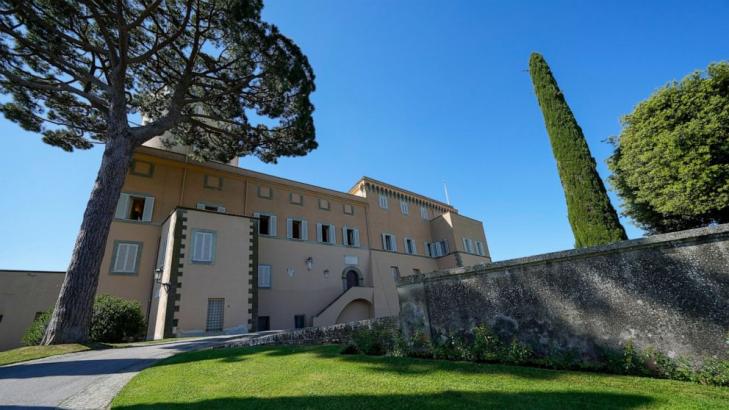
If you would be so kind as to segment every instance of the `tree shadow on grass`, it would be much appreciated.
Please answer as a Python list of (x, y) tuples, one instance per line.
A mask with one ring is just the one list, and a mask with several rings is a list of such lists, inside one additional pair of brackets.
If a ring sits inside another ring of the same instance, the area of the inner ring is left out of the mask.
[(649, 397), (627, 394), (587, 392), (525, 392), (519, 393), (446, 391), (439, 393), (424, 394), (352, 395), (306, 396), (263, 398), (256, 397), (236, 398), (223, 398), (184, 403), (164, 402), (134, 405), (114, 406), (113, 409), (122, 410), (180, 409), (367, 409), (472, 409), (476, 408), (543, 409), (631, 409), (651, 404), (654, 400)]
[(364, 371), (391, 373), (402, 375), (415, 375), (428, 374), (436, 371), (463, 374), (489, 374), (496, 375), (503, 374), (511, 376), (530, 379), (547, 380), (558, 378), (563, 372), (553, 370), (493, 364), (487, 364), (441, 360), (359, 355), (344, 355), (339, 353), (343, 347), (336, 345), (278, 345), (276, 346), (258, 346), (252, 347), (215, 349), (181, 354), (157, 363), (153, 367), (173, 365), (202, 361), (213, 361), (223, 363), (230, 363), (243, 362), (251, 355), (262, 355), (272, 357), (279, 357), (306, 354), (313, 355), (317, 358), (361, 364)]

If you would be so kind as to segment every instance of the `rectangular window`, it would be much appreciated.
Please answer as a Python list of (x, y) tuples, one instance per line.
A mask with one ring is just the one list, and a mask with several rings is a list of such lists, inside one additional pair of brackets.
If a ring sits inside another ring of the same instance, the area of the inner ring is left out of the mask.
[(201, 202), (197, 202), (197, 209), (216, 212), (225, 213), (226, 211), (225, 207), (218, 205), (209, 204)]
[(327, 224), (323, 224), (319, 223), (317, 226), (317, 241), (321, 243), (336, 244), (336, 238), (335, 229), (334, 225)]
[(212, 189), (217, 190), (222, 190), (223, 180), (223, 178), (218, 176), (209, 175), (205, 175), (204, 178), (204, 188)]
[(424, 247), (426, 255), (426, 256), (431, 257), (433, 256), (431, 246), (432, 244), (428, 242), (424, 242)]
[(271, 265), (258, 265), (258, 288), (271, 288), (271, 279), (272, 270)]
[(353, 247), (360, 247), (360, 239), (359, 230), (354, 228), (350, 228), (345, 225), (342, 229), (342, 233), (343, 237), (342, 240), (343, 245)]
[(208, 301), (208, 306), (206, 328), (206, 332), (219, 332), (223, 330), (224, 322), (224, 298), (209, 298)]
[(270, 187), (264, 186), (260, 186), (260, 184), (257, 188), (257, 193), (258, 197), (266, 199), (272, 199), (272, 190)]
[(215, 254), (216, 233), (212, 231), (200, 230), (192, 230), (192, 248), (191, 261), (194, 263), (206, 263), (208, 264), (213, 263)]
[(270, 330), (270, 317), (268, 316), (258, 316), (257, 320), (257, 324), (256, 331), (266, 331)]
[(148, 177), (152, 177), (154, 172), (154, 164), (146, 161), (137, 160), (133, 160), (130, 169), (130, 174), (138, 176)]
[(270, 236), (276, 236), (277, 232), (277, 220), (276, 216), (271, 214), (257, 212), (253, 214), (255, 218), (258, 218), (259, 235)]
[(382, 245), (384, 250), (393, 252), (397, 252), (397, 247), (395, 237), (394, 235), (390, 234), (383, 233), (382, 236)]
[(380, 208), (387, 209), (389, 204), (388, 203), (388, 198), (386, 195), (382, 194), (380, 194), (379, 197), (379, 204)]
[(287, 239), (304, 240), (308, 240), (308, 225), (307, 221), (302, 219), (288, 218), (287, 223)]
[(463, 238), (463, 241), (465, 252), (470, 253), (474, 253), (473, 250), (473, 242), (472, 240), (467, 238)]
[(428, 256), (435, 258), (445, 256), (448, 252), (447, 241), (437, 241), (439, 242), (427, 243), (426, 241), (427, 252)]
[(114, 250), (112, 260), (112, 264), (111, 273), (126, 274), (137, 274), (139, 262), (141, 252), (142, 242), (117, 241), (114, 244)]
[(400, 203), (400, 208), (403, 215), (408, 215), (409, 213), (409, 206), (407, 202), (403, 200), (401, 200)]
[(319, 208), (323, 210), (330, 210), (330, 203), (328, 200), (324, 199), (319, 199)]
[(398, 266), (390, 266), (391, 274), (394, 280), (399, 280), (401, 276), (400, 273)]
[(478, 241), (476, 241), (476, 246), (477, 254), (481, 256), (484, 256), (484, 250), (482, 242)]
[(115, 218), (119, 219), (146, 222), (151, 222), (153, 214), (155, 198), (154, 197), (136, 194), (126, 193), (122, 193), (118, 202), (115, 214)]
[(305, 315), (296, 315), (294, 316), (295, 328), (298, 329), (304, 328), (306, 327), (305, 322)]
[(343, 211), (345, 214), (352, 215), (354, 214), (354, 207), (350, 204), (344, 204), (343, 209)]
[(414, 241), (410, 238), (404, 238), (405, 252), (409, 254), (417, 254), (416, 246)]
[(290, 198), (290, 203), (292, 204), (299, 205), (303, 205), (303, 196), (300, 194), (291, 192), (289, 196)]
[(420, 209), (420, 213), (422, 218), (425, 219), (430, 219), (429, 212), (428, 208), (425, 206), (421, 206)]

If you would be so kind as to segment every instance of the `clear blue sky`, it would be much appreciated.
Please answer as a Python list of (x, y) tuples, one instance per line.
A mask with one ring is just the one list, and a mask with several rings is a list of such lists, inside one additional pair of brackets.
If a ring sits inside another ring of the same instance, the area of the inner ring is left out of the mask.
[[(467, 1), (337, 0), (324, 1), (268, 0), (263, 15), (298, 43), (309, 58), (317, 77), (317, 90), (313, 97), (319, 149), (304, 158), (284, 158), (276, 165), (267, 165), (250, 158), (240, 161), (243, 167), (344, 191), (365, 174), (443, 201), (443, 181), (447, 182), (452, 203), (464, 214), (483, 221), (492, 255), (497, 260), (571, 248), (574, 242), (566, 216), (565, 202), (548, 139), (526, 70), (530, 53), (537, 50), (545, 56), (582, 127), (603, 178), (610, 175), (604, 163), (613, 149), (603, 140), (620, 132), (619, 118), (660, 86), (713, 62), (729, 58), (729, 1), (630, 1), (622, 2), (548, 1)], [(65, 269), (100, 158), (100, 149), (70, 154), (43, 144), (38, 136), (26, 133), (5, 119), (0, 119), (4, 147), (0, 153), (2, 198), (0, 205), (0, 268)], [(623, 219), (631, 238), (643, 233)]]

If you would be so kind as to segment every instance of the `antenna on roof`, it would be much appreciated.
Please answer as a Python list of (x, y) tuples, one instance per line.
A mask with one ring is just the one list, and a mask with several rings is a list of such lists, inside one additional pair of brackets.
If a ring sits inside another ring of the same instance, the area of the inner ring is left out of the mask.
[(449, 205), (451, 205), (448, 192), (447, 185), (445, 181), (444, 180), (443, 185), (445, 194), (446, 202)]

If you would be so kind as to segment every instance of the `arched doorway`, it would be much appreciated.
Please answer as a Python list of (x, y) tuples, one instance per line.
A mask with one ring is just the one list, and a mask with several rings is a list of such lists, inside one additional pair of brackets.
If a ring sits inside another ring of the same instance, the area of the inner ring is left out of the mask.
[(357, 287), (362, 285), (362, 277), (361, 273), (357, 268), (353, 267), (348, 267), (344, 269), (342, 274), (343, 286), (345, 291), (353, 287)]

